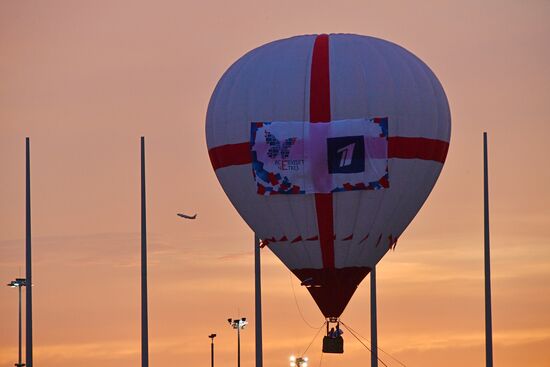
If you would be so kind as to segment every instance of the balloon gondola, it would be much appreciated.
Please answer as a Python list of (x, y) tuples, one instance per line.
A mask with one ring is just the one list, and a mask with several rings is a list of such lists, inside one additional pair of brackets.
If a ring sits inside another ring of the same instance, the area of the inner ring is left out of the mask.
[(451, 123), (448, 102), (441, 84), (428, 66), (407, 50), (391, 42), (371, 37), (347, 34), (298, 36), (269, 43), (249, 52), (233, 64), (218, 82), (209, 103), (206, 121), (206, 138), (210, 159), (218, 179), (228, 197), (244, 220), (261, 239), (261, 247), (267, 247), (288, 267), (307, 289), (328, 322), (338, 321), (359, 284), (388, 251), (395, 248), (398, 239), (426, 200), (442, 169), (449, 146)]

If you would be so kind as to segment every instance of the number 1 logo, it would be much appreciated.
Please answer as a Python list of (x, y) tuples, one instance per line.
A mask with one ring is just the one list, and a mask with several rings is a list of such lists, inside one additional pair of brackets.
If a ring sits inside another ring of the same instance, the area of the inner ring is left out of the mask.
[(355, 147), (355, 143), (353, 143), (349, 145), (342, 148), (336, 152), (341, 153), (341, 157), (339, 167), (343, 167), (348, 166), (352, 164), (353, 152)]

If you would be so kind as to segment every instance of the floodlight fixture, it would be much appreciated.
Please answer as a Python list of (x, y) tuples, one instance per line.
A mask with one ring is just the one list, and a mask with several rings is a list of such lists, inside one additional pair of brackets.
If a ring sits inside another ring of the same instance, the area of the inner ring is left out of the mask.
[(16, 278), (16, 279), (7, 284), (7, 286), (14, 288), (18, 288), (24, 286), (26, 286), (26, 280), (23, 278)]
[(290, 367), (308, 367), (308, 358), (306, 357), (297, 357), (293, 355), (291, 355), (289, 359), (290, 365)]

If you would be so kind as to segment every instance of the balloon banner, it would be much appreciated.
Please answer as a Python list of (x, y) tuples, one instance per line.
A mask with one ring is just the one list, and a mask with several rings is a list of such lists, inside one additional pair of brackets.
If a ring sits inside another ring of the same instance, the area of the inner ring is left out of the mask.
[(359, 190), (377, 190), (389, 187), (388, 172), (388, 118), (373, 118), (330, 121), (330, 123), (314, 124), (307, 122), (256, 122), (251, 124), (251, 145), (253, 174), (257, 185), (257, 193), (261, 195), (326, 193)]

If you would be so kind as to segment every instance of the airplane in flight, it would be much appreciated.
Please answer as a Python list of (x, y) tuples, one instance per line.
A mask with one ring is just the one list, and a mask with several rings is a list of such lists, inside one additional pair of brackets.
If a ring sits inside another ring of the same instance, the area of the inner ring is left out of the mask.
[(177, 213), (178, 216), (186, 219), (192, 219), (190, 220), (196, 219), (197, 215), (197, 214), (192, 215), (192, 216), (180, 213)]

